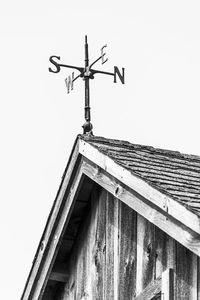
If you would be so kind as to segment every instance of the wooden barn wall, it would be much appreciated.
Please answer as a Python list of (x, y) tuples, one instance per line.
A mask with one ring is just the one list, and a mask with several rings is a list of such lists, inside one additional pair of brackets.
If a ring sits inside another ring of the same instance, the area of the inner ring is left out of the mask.
[(133, 299), (138, 295), (154, 280), (160, 276), (165, 269), (170, 268), (174, 268), (174, 299), (196, 300), (200, 299), (199, 276), (199, 263), (197, 256), (175, 241), (148, 221), (103, 189), (99, 193), (96, 189), (92, 194), (91, 206), (86, 215), (84, 222), (81, 226), (78, 237), (73, 249), (72, 255), (69, 261), (69, 278), (57, 300), (63, 300), (106, 299), (104, 300), (119, 299), (126, 300)]

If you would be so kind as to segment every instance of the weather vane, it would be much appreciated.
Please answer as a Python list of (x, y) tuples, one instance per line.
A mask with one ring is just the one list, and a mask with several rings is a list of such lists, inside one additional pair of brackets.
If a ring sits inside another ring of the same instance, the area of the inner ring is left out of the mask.
[(55, 73), (59, 73), (61, 69), (61, 67), (69, 68), (78, 70), (80, 73), (78, 76), (74, 77), (74, 72), (72, 72), (72, 75), (67, 77), (65, 81), (67, 88), (67, 92), (69, 93), (71, 88), (72, 91), (73, 89), (73, 85), (74, 81), (78, 79), (80, 77), (81, 79), (82, 77), (85, 82), (85, 121), (86, 121), (82, 127), (83, 127), (83, 133), (86, 134), (92, 134), (92, 129), (90, 109), (90, 100), (89, 81), (90, 79), (94, 79), (94, 75), (98, 73), (108, 75), (110, 75), (114, 77), (114, 83), (118, 82), (117, 81), (117, 75), (123, 85), (125, 83), (124, 68), (122, 68), (121, 74), (117, 66), (114, 66), (114, 72), (112, 73), (99, 70), (92, 69), (92, 68), (96, 62), (97, 63), (100, 59), (101, 60), (103, 65), (108, 59), (105, 58), (106, 53), (104, 51), (107, 46), (108, 45), (104, 45), (101, 49), (101, 55), (91, 64), (89, 64), (89, 54), (88, 47), (87, 36), (85, 36), (85, 66), (83, 67), (78, 67), (69, 65), (61, 64), (54, 60), (60, 60), (60, 56), (50, 56), (49, 61), (54, 65), (55, 69), (53, 69), (49, 68), (49, 72)]

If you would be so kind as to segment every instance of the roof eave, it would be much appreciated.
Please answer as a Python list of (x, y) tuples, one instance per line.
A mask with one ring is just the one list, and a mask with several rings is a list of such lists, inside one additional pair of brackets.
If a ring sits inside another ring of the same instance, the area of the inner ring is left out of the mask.
[[(83, 175), (86, 175), (106, 189), (115, 196), (135, 210), (157, 226), (179, 241), (186, 247), (195, 253), (200, 256), (200, 220), (198, 216), (173, 199), (157, 190), (142, 179), (136, 176), (117, 163), (109, 157), (102, 153), (95, 147), (83, 139), (79, 135), (75, 142), (56, 197), (39, 244), (36, 254), (21, 300), (36, 299), (40, 299), (52, 265), (53, 258), (60, 242), (62, 229), (68, 216), (78, 190), (80, 186)], [(174, 232), (167, 229), (166, 224), (170, 223), (175, 228)], [(68, 198), (64, 201), (69, 204), (68, 207), (63, 206), (65, 195), (68, 189)], [(147, 215), (144, 207), (150, 208)], [(135, 197), (136, 194), (142, 197)], [(140, 207), (144, 203), (141, 210)], [(181, 240), (178, 238), (180, 234)]]
[(200, 234), (200, 218), (196, 214), (189, 210), (183, 205), (178, 202), (171, 197), (163, 193), (155, 188), (144, 180), (133, 174), (131, 172), (115, 162), (114, 160), (102, 153), (95, 147), (89, 143), (82, 139), (80, 139), (79, 146), (79, 152), (88, 159), (93, 162), (108, 173), (116, 178), (124, 184), (132, 189), (156, 206), (162, 211), (187, 226), (198, 234)]
[(21, 300), (36, 299), (38, 300), (40, 298), (34, 298), (36, 281), (40, 276), (42, 269), (46, 259), (46, 252), (49, 247), (50, 239), (51, 239), (53, 230), (57, 225), (59, 221), (57, 218), (61, 207), (65, 192), (67, 188), (70, 183), (71, 177), (75, 169), (77, 169), (80, 160), (79, 145), (79, 136), (77, 136), (72, 149), (67, 165), (64, 171), (60, 185), (49, 215), (40, 241), (33, 261), (32, 266), (27, 279), (22, 296), (21, 295)]

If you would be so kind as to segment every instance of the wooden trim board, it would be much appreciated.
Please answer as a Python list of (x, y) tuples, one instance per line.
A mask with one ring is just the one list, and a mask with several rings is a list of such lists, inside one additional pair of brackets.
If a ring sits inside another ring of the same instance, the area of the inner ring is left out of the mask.
[(168, 269), (167, 269), (162, 273), (161, 290), (161, 300), (173, 300), (174, 298), (174, 270), (170, 268)]
[(79, 152), (85, 157), (114, 177), (124, 184), (129, 187), (143, 197), (148, 200), (162, 211), (167, 213), (170, 216), (189, 227), (192, 230), (199, 234), (200, 232), (200, 218), (195, 214), (189, 210), (184, 206), (176, 201), (172, 198), (162, 193), (151, 186), (146, 182), (133, 174), (118, 164), (113, 160), (109, 157), (102, 153), (97, 149), (93, 146), (83, 140), (79, 139)]
[(130, 172), (116, 163), (110, 158), (102, 153), (85, 141), (78, 139), (75, 144), (67, 167), (67, 171), (65, 172), (55, 201), (50, 214), (35, 257), (21, 300), (41, 300), (42, 292), (50, 275), (51, 269), (62, 238), (62, 234), (68, 222), (80, 187), (84, 176), (86, 175), (96, 182), (112, 194), (172, 237), (200, 257), (200, 221), (199, 217), (174, 200), (155, 189), (143, 180), (135, 176)]
[[(75, 201), (77, 195), (82, 183), (83, 179), (83, 172), (80, 171), (81, 166), (81, 162), (79, 162), (78, 167), (76, 164), (78, 160), (79, 154), (77, 147), (76, 147), (71, 159), (68, 169), (67, 173), (64, 178), (57, 197), (55, 205), (54, 205), (49, 218), (38, 249), (33, 265), (24, 290), (21, 300), (37, 300), (41, 299), (42, 294), (44, 290), (46, 283), (50, 274), (51, 268), (53, 265), (56, 254), (59, 248), (59, 243), (61, 242), (61, 238), (64, 228), (69, 220)], [(65, 203), (62, 202), (65, 197)]]
[(32, 295), (35, 283), (42, 267), (44, 262), (46, 253), (47, 253), (53, 229), (55, 226), (56, 220), (58, 216), (65, 194), (67, 188), (70, 183), (72, 175), (76, 169), (76, 165), (78, 161), (80, 156), (79, 151), (79, 144), (76, 139), (72, 152), (70, 156), (69, 161), (63, 176), (56, 198), (54, 202), (50, 213), (43, 233), (32, 265), (24, 290), (22, 295), (21, 300), (29, 300)]
[(136, 300), (151, 300), (155, 299), (156, 296), (156, 299), (158, 295), (161, 295), (161, 277), (159, 277), (148, 285), (135, 299)]
[(135, 191), (124, 185), (117, 179), (112, 176), (102, 169), (97, 166), (92, 162), (85, 158), (84, 157), (82, 165), (82, 169), (85, 175), (86, 175), (120, 200), (136, 211), (138, 213), (165, 232), (170, 236), (182, 244), (194, 253), (200, 256), (200, 234), (198, 234), (186, 226), (170, 216), (168, 216), (166, 212), (156, 209), (158, 208), (149, 201), (142, 197), (136, 194)]
[(135, 299), (136, 300), (152, 300), (156, 299), (167, 300), (173, 300), (174, 298), (174, 285), (173, 280), (174, 282), (174, 273), (173, 269), (166, 269), (162, 274), (162, 276), (161, 276), (149, 284)]

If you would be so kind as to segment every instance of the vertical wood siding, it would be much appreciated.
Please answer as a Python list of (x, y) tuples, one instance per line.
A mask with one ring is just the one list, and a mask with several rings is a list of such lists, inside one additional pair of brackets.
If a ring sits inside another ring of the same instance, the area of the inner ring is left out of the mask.
[(137, 230), (137, 270), (136, 289), (137, 295), (142, 292), (143, 289), (154, 279), (155, 265), (154, 263), (155, 259), (155, 253), (154, 232), (154, 226), (145, 219), (142, 217), (138, 215)]
[(197, 256), (184, 247), (178, 243), (176, 245), (176, 295), (177, 299), (195, 300), (199, 299), (197, 297), (198, 293), (197, 292)]
[(137, 236), (136, 227), (137, 217), (136, 213), (127, 206), (121, 202), (119, 202), (119, 241), (118, 239), (119, 247), (119, 269), (118, 273), (119, 283), (118, 287), (119, 289), (119, 299), (131, 299), (135, 296), (136, 280), (136, 268), (137, 256), (136, 252), (137, 248)]
[(92, 269), (94, 270), (93, 291), (93, 297), (97, 299), (104, 299), (104, 282), (106, 267), (105, 269), (106, 261), (106, 231), (105, 233), (106, 215), (105, 213), (106, 209), (106, 193), (104, 190), (100, 196), (99, 201), (97, 200), (98, 198), (93, 197), (92, 200), (93, 205), (96, 207), (95, 214), (96, 221), (97, 225), (96, 228), (96, 232), (93, 238), (94, 238), (94, 248), (92, 252), (93, 253), (93, 257)]
[(56, 299), (61, 300), (84, 300), (89, 299), (110, 300), (114, 299), (127, 300), (131, 300), (138, 296), (150, 284), (155, 280), (160, 278), (163, 272), (168, 268), (174, 268), (174, 279), (175, 299), (179, 300), (200, 300), (200, 281), (198, 276), (200, 263), (196, 256), (147, 220), (104, 190), (98, 191), (97, 189), (93, 191), (91, 198), (91, 204), (80, 227), (78, 236), (68, 263), (70, 272), (69, 280), (65, 285), (64, 289)]

